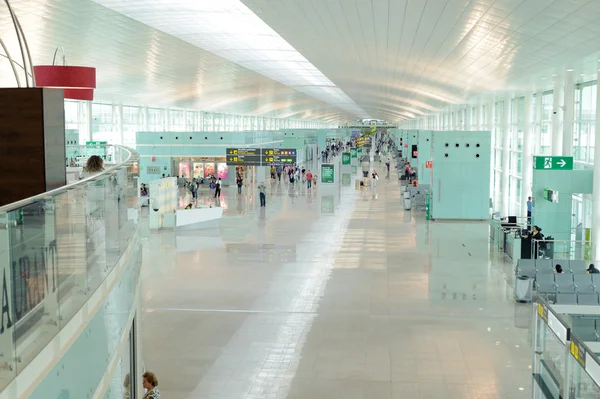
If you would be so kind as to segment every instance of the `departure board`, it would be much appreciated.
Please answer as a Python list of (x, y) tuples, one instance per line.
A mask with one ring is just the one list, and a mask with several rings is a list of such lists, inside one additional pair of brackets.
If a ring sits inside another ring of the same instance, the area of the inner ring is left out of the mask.
[(226, 148), (226, 161), (227, 165), (235, 165), (256, 166), (260, 166), (261, 162), (261, 150), (258, 148)]
[(272, 149), (262, 149), (262, 161), (264, 166), (279, 166), (294, 165), (297, 161), (297, 149)]

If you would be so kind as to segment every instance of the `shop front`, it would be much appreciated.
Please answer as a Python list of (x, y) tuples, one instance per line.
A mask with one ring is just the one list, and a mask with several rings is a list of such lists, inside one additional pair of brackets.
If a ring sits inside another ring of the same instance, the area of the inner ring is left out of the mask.
[(190, 181), (194, 178), (199, 179), (207, 179), (211, 177), (220, 178), (224, 184), (229, 184), (230, 180), (229, 166), (227, 166), (225, 157), (192, 157), (186, 158), (184, 157), (172, 158), (172, 169), (176, 174), (176, 176)]

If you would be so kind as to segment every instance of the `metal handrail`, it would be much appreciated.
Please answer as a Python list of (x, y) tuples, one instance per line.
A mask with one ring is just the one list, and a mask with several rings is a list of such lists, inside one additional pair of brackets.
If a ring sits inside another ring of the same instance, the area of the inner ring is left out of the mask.
[(18, 201), (0, 207), (0, 215), (31, 204), (40, 200), (44, 200), (62, 193), (84, 185), (90, 182), (101, 179), (116, 170), (128, 164), (132, 161), (132, 149), (118, 145), (108, 145), (105, 147), (114, 147), (126, 151), (128, 154), (126, 160), (109, 167), (99, 174), (82, 179), (74, 183), (68, 184), (53, 190), (49, 191)]

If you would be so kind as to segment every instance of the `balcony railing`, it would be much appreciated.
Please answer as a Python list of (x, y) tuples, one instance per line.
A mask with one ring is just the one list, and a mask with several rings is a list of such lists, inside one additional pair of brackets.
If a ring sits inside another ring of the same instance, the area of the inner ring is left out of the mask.
[(0, 390), (4, 389), (57, 335), (90, 298), (118, 262), (136, 232), (139, 214), (137, 199), (138, 155), (132, 150), (119, 146), (105, 146), (106, 154), (110, 156), (102, 173), (60, 188), (0, 208), (0, 264), (2, 268), (1, 282), (0, 353)]

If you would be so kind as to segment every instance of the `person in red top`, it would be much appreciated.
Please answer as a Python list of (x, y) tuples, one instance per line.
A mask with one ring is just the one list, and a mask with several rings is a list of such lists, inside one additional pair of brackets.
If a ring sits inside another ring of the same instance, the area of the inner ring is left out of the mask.
[(312, 185), (313, 176), (309, 169), (306, 174), (306, 178), (307, 184), (308, 189), (311, 189)]

